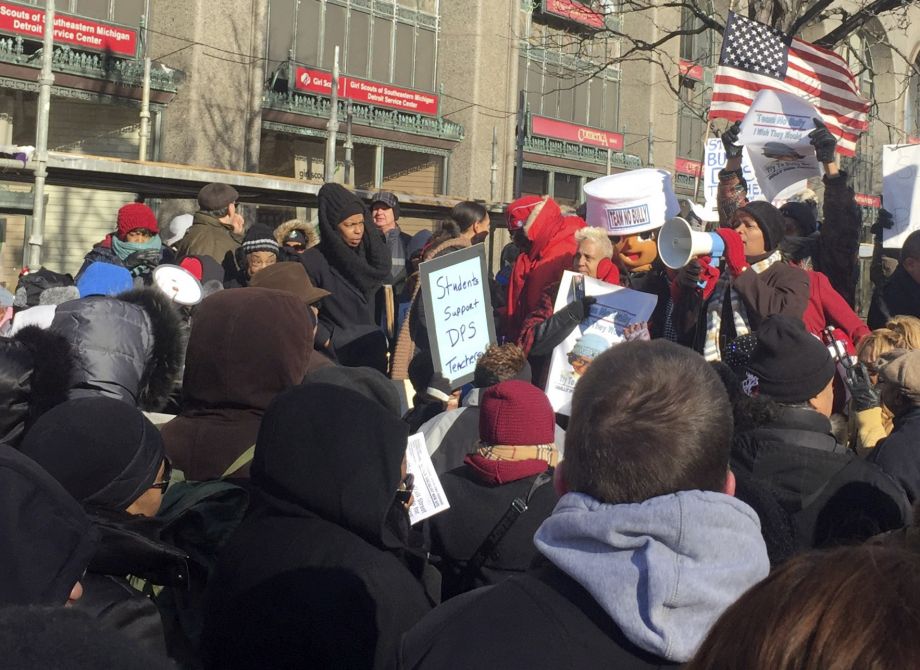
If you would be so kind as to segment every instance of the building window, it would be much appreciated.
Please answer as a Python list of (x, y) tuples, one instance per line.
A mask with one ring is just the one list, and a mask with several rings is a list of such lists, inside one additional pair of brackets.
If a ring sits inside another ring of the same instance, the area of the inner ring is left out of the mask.
[(545, 52), (523, 48), (526, 52), (519, 60), (519, 75), (521, 87), (526, 91), (529, 109), (533, 113), (583, 125), (592, 126), (608, 130), (618, 130), (619, 88), (617, 79), (609, 73), (603, 73), (590, 77), (586, 74), (592, 71), (588, 67), (576, 68), (545, 61)]
[[(132, 27), (138, 27), (141, 21), (141, 17), (145, 16), (145, 0), (64, 0), (56, 3), (55, 10), (59, 12), (116, 23)], [(24, 4), (42, 7), (46, 6), (44, 0), (16, 0)]]
[[(703, 81), (702, 68), (712, 66), (715, 47), (712, 31), (706, 30), (702, 32), (688, 34), (680, 36), (680, 59), (687, 62), (690, 69), (678, 75), (679, 93), (677, 156), (698, 161), (702, 160), (704, 139), (707, 131), (706, 117), (711, 97), (711, 88)], [(681, 30), (694, 31), (700, 29), (703, 25), (699, 18), (685, 6), (682, 11)]]
[(269, 0), (269, 29), (267, 53), (270, 67), (276, 69), (287, 61), (293, 44), (295, 62), (328, 70), (332, 70), (335, 46), (340, 46), (339, 66), (342, 72), (356, 77), (428, 91), (435, 91), (438, 30), (438, 0), (400, 0), (399, 5), (379, 0), (363, 0), (359, 3), (330, 0)]

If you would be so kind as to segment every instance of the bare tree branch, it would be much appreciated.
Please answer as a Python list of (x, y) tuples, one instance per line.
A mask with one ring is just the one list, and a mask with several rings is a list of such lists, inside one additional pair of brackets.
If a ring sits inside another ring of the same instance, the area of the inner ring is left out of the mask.
[(874, 0), (855, 13), (845, 17), (840, 26), (832, 30), (821, 38), (815, 41), (817, 45), (827, 48), (831, 48), (841, 43), (844, 39), (857, 30), (870, 19), (876, 17), (880, 14), (887, 12), (912, 4), (911, 0)]

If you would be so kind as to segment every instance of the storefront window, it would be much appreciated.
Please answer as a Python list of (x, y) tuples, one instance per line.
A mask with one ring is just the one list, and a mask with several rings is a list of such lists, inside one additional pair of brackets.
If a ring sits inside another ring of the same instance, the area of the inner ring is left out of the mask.
[(560, 173), (554, 173), (554, 185), (553, 196), (557, 203), (563, 206), (567, 206), (573, 208), (580, 204), (582, 197), (580, 185), (581, 179), (579, 176)]
[(398, 192), (433, 195), (442, 193), (444, 157), (399, 149), (387, 148), (384, 151), (382, 189)]
[(535, 195), (542, 196), (548, 194), (548, 179), (549, 173), (533, 169), (523, 168), (523, 178), (521, 188), (521, 195)]

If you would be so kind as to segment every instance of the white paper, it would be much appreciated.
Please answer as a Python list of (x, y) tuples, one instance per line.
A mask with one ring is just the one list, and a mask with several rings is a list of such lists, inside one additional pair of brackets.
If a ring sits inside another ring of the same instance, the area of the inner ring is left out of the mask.
[[(713, 220), (718, 221), (717, 199), (719, 180), (719, 172), (724, 169), (727, 163), (727, 159), (721, 139), (717, 138), (710, 138), (706, 141), (705, 152), (704, 179), (704, 190), (705, 206)], [(742, 173), (747, 183), (747, 197), (748, 201), (763, 200), (764, 198), (745, 148), (742, 153)]]
[(446, 510), (450, 507), (439, 478), (432, 463), (423, 434), (417, 433), (409, 437), (406, 453), (407, 467), (407, 472), (413, 475), (414, 479), (413, 502), (408, 511), (410, 521), (412, 525)]
[(821, 169), (808, 135), (815, 127), (813, 118), (820, 118), (819, 112), (811, 105), (797, 96), (765, 89), (759, 92), (742, 122), (738, 140), (747, 149), (753, 169), (765, 198), (772, 201), (782, 192), (794, 193), (807, 187), (807, 180), (812, 177), (821, 176)]
[[(623, 331), (628, 325), (649, 320), (657, 304), (657, 296), (612, 285), (590, 277), (584, 277), (585, 295), (594, 296), (598, 301), (591, 306), (589, 316), (559, 345), (553, 350), (548, 378), (545, 390), (554, 410), (560, 414), (569, 415), (571, 410), (571, 401), (575, 386), (581, 376), (569, 361), (569, 354), (581, 343), (589, 343), (596, 351), (602, 351), (623, 341)], [(573, 301), (572, 278), (576, 273), (566, 270), (562, 277), (553, 312), (557, 312)]]
[(883, 248), (901, 248), (908, 235), (920, 228), (920, 182), (918, 176), (920, 165), (920, 145), (884, 145), (882, 154), (883, 192), (883, 207), (892, 214), (894, 225), (883, 233)]

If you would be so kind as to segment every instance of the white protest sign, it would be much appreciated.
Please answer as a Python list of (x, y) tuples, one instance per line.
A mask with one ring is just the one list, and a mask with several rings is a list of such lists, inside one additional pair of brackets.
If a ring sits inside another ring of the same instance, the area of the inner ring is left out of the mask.
[(424, 434), (418, 433), (409, 436), (406, 453), (407, 473), (413, 475), (413, 502), (408, 511), (410, 521), (412, 525), (448, 509), (450, 506), (432, 462), (425, 441)]
[(920, 171), (920, 145), (884, 145), (882, 154), (883, 194), (883, 207), (893, 215), (894, 223), (892, 228), (884, 231), (883, 248), (901, 248), (907, 236), (920, 228), (920, 181), (917, 176)]
[[(718, 220), (717, 200), (719, 180), (718, 173), (726, 167), (727, 159), (721, 139), (717, 138), (710, 138), (706, 141), (705, 150), (704, 173), (704, 186), (705, 208), (710, 212), (715, 213), (715, 220)], [(751, 201), (764, 199), (745, 148), (742, 154), (742, 174), (747, 184), (747, 199)]]
[[(628, 325), (649, 320), (657, 303), (657, 296), (612, 285), (590, 277), (584, 277), (584, 294), (596, 298), (588, 316), (564, 341), (553, 350), (548, 378), (545, 390), (555, 412), (570, 415), (572, 395), (576, 384), (596, 356), (612, 346), (624, 341), (623, 332)], [(554, 307), (556, 313), (575, 299), (573, 278), (582, 276), (570, 271), (564, 271)]]
[(807, 180), (823, 173), (807, 134), (815, 129), (814, 118), (820, 118), (818, 111), (811, 105), (795, 95), (761, 89), (741, 124), (739, 141), (747, 149), (754, 172), (764, 196), (771, 201), (785, 191), (790, 195), (807, 187)]
[(455, 388), (472, 380), (476, 363), (486, 348), (496, 342), (484, 245), (477, 244), (420, 264), (420, 279), (428, 329), (429, 343), (435, 370), (440, 372)]

